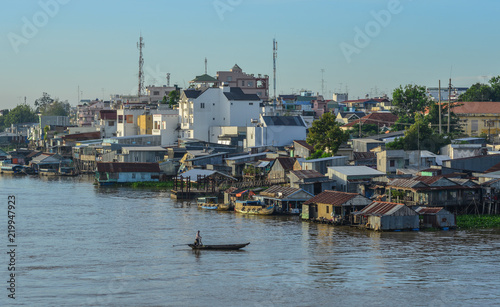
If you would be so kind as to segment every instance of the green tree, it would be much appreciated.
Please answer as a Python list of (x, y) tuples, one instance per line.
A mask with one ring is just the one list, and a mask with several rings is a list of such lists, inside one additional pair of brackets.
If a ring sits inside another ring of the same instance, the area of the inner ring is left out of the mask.
[(402, 130), (408, 126), (403, 124), (411, 124), (415, 123), (415, 114), (424, 112), (425, 109), (430, 106), (432, 102), (426, 93), (426, 88), (422, 86), (408, 84), (403, 88), (401, 85), (393, 91), (393, 99), (392, 103), (393, 107), (392, 113), (398, 116), (398, 120), (392, 130)]
[(25, 104), (22, 104), (17, 106), (9, 112), (8, 113), (5, 117), (4, 122), (4, 127), (8, 127), (12, 124), (29, 123), (33, 123), (38, 122), (38, 117), (30, 106)]
[(42, 112), (40, 110), (51, 104), (54, 100), (51, 98), (49, 94), (44, 92), (40, 98), (36, 99), (34, 103), (35, 107), (35, 110), (38, 114), (38, 112)]
[(500, 101), (500, 76), (491, 78), (488, 82), (490, 84), (486, 84), (478, 83), (474, 84), (464, 93), (459, 96), (458, 101)]
[[(431, 126), (435, 133), (439, 133), (439, 103), (434, 103), (429, 106), (429, 111), (426, 117), (427, 121)], [(454, 113), (450, 110), (450, 127), (451, 127), (450, 131), (452, 135), (459, 135), (463, 132), (461, 128), (460, 121), (459, 117)], [(446, 133), (447, 129), (448, 119), (448, 103), (442, 103), (441, 118), (442, 133)]]
[(387, 143), (386, 146), (387, 149), (419, 150), (427, 150), (436, 153), (438, 153), (441, 147), (450, 143), (449, 138), (447, 138), (443, 135), (440, 135), (433, 130), (430, 125), (428, 119), (422, 116), (418, 116), (415, 123), (406, 130), (404, 137), (397, 138), (395, 141)]
[(172, 90), (174, 91), (170, 91), (168, 95), (168, 103), (171, 108), (172, 108), (177, 105), (180, 98), (180, 94), (178, 90)]
[(324, 113), (321, 118), (313, 122), (311, 127), (307, 136), (307, 143), (313, 146), (316, 151), (333, 155), (337, 152), (341, 144), (345, 142), (349, 139), (349, 131), (344, 131), (340, 128), (340, 124), (335, 120), (335, 116), (331, 113)]
[(63, 102), (60, 101), (56, 99), (51, 103), (48, 105), (43, 106), (45, 107), (40, 108), (40, 113), (45, 116), (68, 116), (70, 112), (71, 107), (69, 103), (67, 101)]
[(361, 124), (361, 136), (359, 130), (360, 130), (359, 123), (358, 123), (354, 125), (353, 125), (351, 130), (351, 134), (356, 137), (360, 138), (362, 137), (371, 136), (375, 135), (379, 133), (379, 127), (375, 124)]

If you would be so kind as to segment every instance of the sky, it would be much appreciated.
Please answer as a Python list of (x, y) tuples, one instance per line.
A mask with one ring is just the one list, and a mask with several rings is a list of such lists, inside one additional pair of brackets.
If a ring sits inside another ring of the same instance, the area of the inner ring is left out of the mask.
[(204, 73), (206, 57), (208, 61), (208, 74), (215, 76), (218, 71), (227, 71), (237, 64), (248, 74), (266, 74), (271, 77), (270, 91), (272, 95), (273, 55), (273, 38), (278, 41), (277, 76), (277, 94), (286, 94), (307, 90), (323, 94), (330, 99), (333, 92), (348, 92), (350, 99), (388, 94), (401, 85), (414, 84), (432, 87), (446, 84), (451, 76), (453, 86), (469, 86), (500, 74), (499, 55), (500, 46), (498, 14), (500, 7), (499, 0), (215, 0), (137, 0), (0, 0), (0, 109), (13, 108), (25, 100), (30, 105), (45, 92), (76, 107), (78, 99), (108, 99), (113, 94), (137, 94), (139, 53), (137, 42), (142, 34), (145, 45), (143, 50), (145, 85), (166, 85), (166, 73), (172, 74), (170, 83), (185, 88), (194, 77)]

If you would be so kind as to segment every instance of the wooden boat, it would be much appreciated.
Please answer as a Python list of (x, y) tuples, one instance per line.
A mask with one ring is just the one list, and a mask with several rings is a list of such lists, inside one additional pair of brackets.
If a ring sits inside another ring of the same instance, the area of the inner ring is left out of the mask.
[(218, 202), (218, 198), (216, 197), (201, 197), (197, 199), (198, 207), (202, 209), (213, 210), (223, 211), (227, 211), (231, 209), (231, 205), (229, 204), (219, 204)]
[(188, 244), (188, 246), (192, 248), (194, 250), (238, 250), (250, 244), (250, 242), (242, 244), (236, 244), (216, 245), (202, 245)]
[(237, 212), (245, 214), (262, 215), (270, 215), (274, 213), (274, 205), (271, 205), (267, 206), (259, 201), (251, 200), (247, 200), (245, 201), (237, 201), (234, 210)]

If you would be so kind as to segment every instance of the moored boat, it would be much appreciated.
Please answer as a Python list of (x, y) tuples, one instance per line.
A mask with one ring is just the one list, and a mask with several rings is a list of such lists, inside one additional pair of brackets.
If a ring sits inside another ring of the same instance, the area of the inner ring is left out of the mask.
[(274, 205), (269, 205), (267, 206), (259, 201), (253, 200), (247, 200), (245, 201), (237, 201), (234, 210), (237, 212), (245, 214), (262, 215), (270, 215), (274, 213)]
[(235, 244), (215, 245), (202, 245), (188, 244), (188, 246), (192, 248), (194, 250), (237, 250), (242, 248), (250, 244), (250, 242), (246, 243), (240, 244)]
[(199, 197), (197, 200), (198, 207), (202, 209), (212, 210), (225, 211), (229, 210), (232, 208), (230, 204), (219, 204), (218, 202), (218, 198), (216, 197)]

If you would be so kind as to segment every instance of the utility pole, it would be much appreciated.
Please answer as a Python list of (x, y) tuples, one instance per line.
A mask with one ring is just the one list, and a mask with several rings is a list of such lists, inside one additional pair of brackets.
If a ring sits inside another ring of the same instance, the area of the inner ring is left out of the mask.
[(442, 108), (441, 103), (441, 83), (439, 79), (438, 95), (439, 105), (439, 132), (440, 136), (442, 134), (441, 119)]
[(138, 41), (137, 46), (140, 52), (139, 63), (139, 67), (138, 86), (138, 97), (140, 98), (144, 88), (144, 76), (143, 67), (144, 61), (143, 56), (142, 49), (144, 46), (142, 34), (141, 34), (139, 42)]
[(323, 69), (321, 69), (322, 77), (321, 85), (322, 91), (321, 93), (324, 98), (324, 74), (325, 70)]
[(276, 39), (273, 39), (273, 74), (274, 92), (274, 100), (276, 101), (277, 98), (276, 93), (276, 70), (277, 52), (278, 48)]

